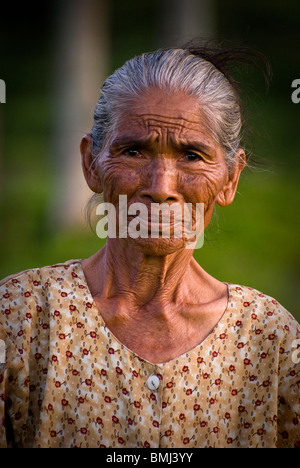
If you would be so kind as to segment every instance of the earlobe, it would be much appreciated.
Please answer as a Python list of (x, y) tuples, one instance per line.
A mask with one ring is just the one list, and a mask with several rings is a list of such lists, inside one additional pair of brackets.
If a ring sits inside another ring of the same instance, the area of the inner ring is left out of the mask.
[(103, 191), (101, 182), (99, 174), (96, 167), (92, 153), (92, 149), (93, 143), (91, 134), (86, 134), (81, 141), (80, 147), (82, 162), (82, 167), (85, 178), (88, 185), (91, 190), (96, 193), (102, 193)]
[(246, 158), (244, 150), (239, 149), (236, 155), (235, 161), (236, 159), (235, 165), (228, 176), (228, 179), (223, 188), (218, 195), (216, 199), (216, 203), (223, 207), (230, 205), (234, 200), (237, 188), (240, 175), (246, 164)]

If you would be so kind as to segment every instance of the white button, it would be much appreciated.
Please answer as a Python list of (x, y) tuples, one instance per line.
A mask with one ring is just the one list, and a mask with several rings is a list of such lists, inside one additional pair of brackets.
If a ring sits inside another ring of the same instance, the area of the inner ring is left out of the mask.
[(153, 391), (158, 389), (160, 384), (160, 383), (159, 379), (157, 375), (152, 375), (148, 378), (147, 383), (148, 389)]

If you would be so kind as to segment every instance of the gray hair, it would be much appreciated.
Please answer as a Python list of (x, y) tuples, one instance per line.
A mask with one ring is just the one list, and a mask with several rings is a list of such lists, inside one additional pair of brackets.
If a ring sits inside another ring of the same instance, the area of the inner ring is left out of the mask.
[(210, 131), (213, 138), (222, 147), (229, 169), (235, 161), (235, 157), (241, 141), (242, 116), (239, 96), (228, 76), (210, 61), (203, 57), (194, 53), (187, 49), (175, 48), (143, 54), (128, 61), (120, 68), (115, 71), (105, 82), (101, 90), (101, 95), (96, 105), (94, 115), (94, 124), (91, 131), (93, 142), (93, 153), (95, 159), (108, 139), (113, 134), (118, 117), (122, 111), (129, 107), (130, 103), (139, 98), (143, 92), (153, 89), (159, 89), (169, 94), (180, 92), (184, 92), (196, 98), (199, 103), (199, 108), (203, 113), (207, 127)]

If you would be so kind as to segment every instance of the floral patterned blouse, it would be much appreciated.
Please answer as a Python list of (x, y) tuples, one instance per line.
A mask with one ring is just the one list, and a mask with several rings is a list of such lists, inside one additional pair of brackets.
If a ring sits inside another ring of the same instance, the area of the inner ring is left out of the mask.
[(91, 295), (79, 260), (31, 270), (6, 278), (0, 284), (0, 447), (98, 447), (132, 448), (269, 447), (300, 447), (300, 359), (297, 347), (300, 343), (300, 327), (292, 316), (275, 300), (248, 287), (228, 284), (229, 298), (227, 309), (215, 328), (203, 342), (190, 351), (165, 363), (155, 365), (139, 357), (117, 340), (105, 324)]

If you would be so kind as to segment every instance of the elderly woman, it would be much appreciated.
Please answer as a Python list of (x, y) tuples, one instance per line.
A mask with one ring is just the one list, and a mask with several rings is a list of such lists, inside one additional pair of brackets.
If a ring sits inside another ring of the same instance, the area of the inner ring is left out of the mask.
[[(196, 204), (203, 205), (203, 226), (208, 226), (216, 203), (224, 207), (233, 202), (240, 174), (245, 165), (245, 154), (240, 144), (242, 118), (239, 97), (231, 79), (222, 67), (221, 55), (186, 48), (165, 50), (145, 54), (129, 61), (105, 81), (96, 109), (92, 132), (84, 136), (81, 143), (83, 169), (89, 187), (116, 210), (116, 235), (109, 235), (105, 246), (91, 258), (26, 271), (2, 280), (1, 289), (1, 340), (5, 345), (0, 366), (1, 404), (1, 445), (13, 444), (18, 447), (111, 447), (119, 448), (282, 447), (300, 447), (299, 400), (299, 360), (297, 353), (299, 326), (290, 314), (275, 300), (251, 288), (219, 281), (211, 276), (194, 260), (187, 236), (163, 235), (163, 220), (156, 222), (157, 236), (151, 235), (154, 222), (151, 217), (144, 219), (144, 236), (120, 235), (121, 215), (120, 196), (126, 196), (128, 212), (127, 228), (133, 219), (129, 209), (137, 202), (148, 209), (154, 204), (192, 206), (194, 228)], [(175, 222), (171, 215), (170, 224), (174, 229)]]

